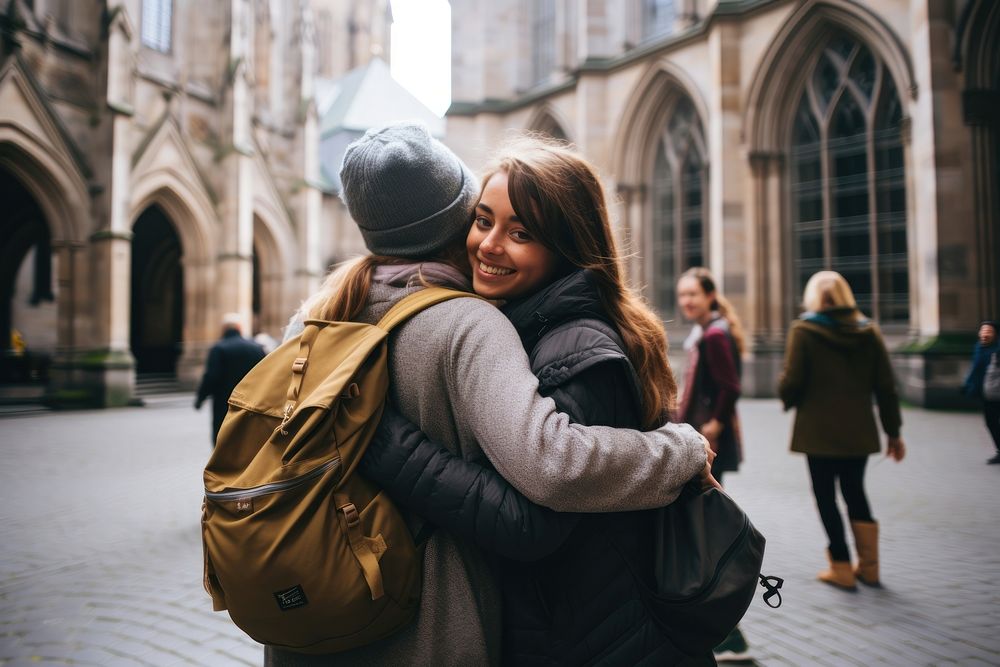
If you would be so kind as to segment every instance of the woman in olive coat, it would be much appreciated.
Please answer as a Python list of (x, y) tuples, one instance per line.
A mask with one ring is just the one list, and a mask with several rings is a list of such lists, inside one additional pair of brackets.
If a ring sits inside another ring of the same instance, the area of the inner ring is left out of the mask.
[[(784, 371), (779, 382), (779, 394), (786, 409), (797, 408), (791, 450), (806, 454), (818, 510), (829, 539), (830, 568), (817, 575), (821, 581), (846, 589), (854, 589), (856, 579), (873, 586), (879, 584), (878, 559), (878, 524), (873, 520), (864, 487), (864, 474), (868, 455), (880, 452), (880, 441), (872, 409), (872, 394), (876, 397), (881, 425), (888, 437), (888, 456), (900, 462), (906, 452), (900, 435), (901, 413), (887, 350), (877, 327), (860, 312), (848, 282), (838, 273), (824, 270), (810, 277), (802, 297), (806, 312), (792, 324), (787, 341)], [(847, 509), (859, 557), (858, 567), (852, 569), (843, 523), (835, 500), (835, 486), (838, 480)]]

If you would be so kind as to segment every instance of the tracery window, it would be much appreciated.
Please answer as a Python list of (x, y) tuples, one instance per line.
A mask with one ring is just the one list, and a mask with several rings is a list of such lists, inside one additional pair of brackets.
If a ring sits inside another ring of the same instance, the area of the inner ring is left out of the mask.
[(650, 253), (653, 263), (652, 279), (654, 303), (665, 320), (676, 318), (675, 283), (680, 274), (688, 268), (705, 264), (707, 239), (705, 234), (706, 208), (704, 202), (707, 189), (707, 169), (704, 136), (701, 122), (690, 100), (679, 96), (668, 116), (668, 121), (658, 143), (652, 179), (652, 248)]
[(647, 39), (666, 34), (673, 31), (676, 14), (675, 0), (642, 0), (642, 39)]
[(141, 40), (143, 45), (164, 53), (170, 53), (171, 46), (172, 0), (143, 0), (141, 21)]
[(845, 34), (837, 34), (824, 45), (800, 100), (792, 130), (790, 176), (791, 180), (794, 294), (800, 295), (808, 278), (817, 271), (827, 269), (838, 271), (848, 280), (863, 311), (883, 323), (904, 323), (908, 322), (909, 292), (906, 228), (906, 201), (902, 135), (903, 114), (896, 87), (884, 64), (864, 45)]

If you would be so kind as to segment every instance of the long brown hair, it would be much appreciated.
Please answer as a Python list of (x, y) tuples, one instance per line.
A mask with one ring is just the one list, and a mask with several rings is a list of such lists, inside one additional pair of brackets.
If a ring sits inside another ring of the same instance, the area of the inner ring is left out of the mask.
[(674, 410), (677, 388), (667, 355), (667, 340), (662, 323), (639, 295), (627, 284), (621, 259), (610, 224), (604, 189), (595, 168), (566, 145), (534, 135), (523, 135), (508, 140), (494, 158), (483, 177), (483, 189), (493, 175), (503, 172), (508, 178), (508, 193), (513, 208), (527, 229), (536, 239), (558, 255), (569, 266), (590, 270), (596, 279), (601, 304), (622, 336), (626, 354), (639, 376), (642, 398), (643, 428), (653, 428), (662, 424)]
[(320, 319), (334, 321), (346, 321), (355, 319), (367, 303), (372, 283), (372, 277), (377, 266), (411, 264), (423, 261), (436, 261), (452, 265), (467, 274), (469, 270), (465, 247), (465, 237), (463, 236), (435, 255), (421, 260), (370, 254), (342, 262), (327, 276), (319, 290), (306, 300), (298, 310), (304, 319)]
[(739, 354), (743, 355), (746, 351), (745, 332), (741, 321), (731, 304), (716, 287), (716, 282), (710, 271), (704, 267), (692, 267), (684, 272), (677, 281), (690, 277), (697, 280), (705, 294), (712, 296), (713, 301), (711, 309), (716, 311), (729, 322), (730, 333), (735, 341)]

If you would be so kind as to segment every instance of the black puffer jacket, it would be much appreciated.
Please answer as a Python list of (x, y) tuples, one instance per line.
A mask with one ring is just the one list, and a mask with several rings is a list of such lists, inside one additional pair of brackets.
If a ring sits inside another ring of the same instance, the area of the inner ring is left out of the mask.
[[(512, 665), (636, 665), (715, 664), (711, 656), (697, 662), (679, 653), (662, 633), (644, 603), (652, 576), (652, 513), (640, 512), (592, 515), (561, 514), (531, 503), (492, 469), (462, 460), (425, 439), (415, 426), (388, 410), (360, 470), (380, 485), (398, 502), (444, 529), (454, 531), (500, 557), (498, 564), (504, 598), (504, 663)], [(543, 394), (551, 396), (559, 408), (580, 424), (638, 428), (640, 399), (638, 379), (616, 330), (607, 321), (591, 274), (581, 270), (503, 309), (520, 333)]]

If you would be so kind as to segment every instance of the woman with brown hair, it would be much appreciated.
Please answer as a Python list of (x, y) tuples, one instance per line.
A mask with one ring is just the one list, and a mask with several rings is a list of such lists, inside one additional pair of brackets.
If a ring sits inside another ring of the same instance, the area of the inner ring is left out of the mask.
[[(777, 389), (786, 409), (796, 408), (791, 450), (806, 454), (817, 507), (829, 540), (828, 553), (830, 566), (817, 576), (820, 581), (853, 591), (857, 579), (871, 586), (879, 586), (878, 547), (878, 525), (873, 518), (864, 488), (864, 475), (868, 456), (880, 451), (879, 437), (872, 410), (873, 393), (877, 401), (880, 421), (888, 437), (887, 454), (898, 462), (905, 456), (905, 445), (900, 435), (901, 419), (899, 403), (887, 350), (877, 327), (860, 312), (848, 282), (838, 272), (822, 271), (813, 275), (806, 284), (802, 301), (806, 311), (792, 325), (787, 339), (784, 370)], [(836, 485), (838, 481), (847, 509), (859, 557), (858, 566), (853, 570), (842, 519), (836, 503)]]
[[(509, 140), (487, 168), (466, 243), (476, 293), (505, 302), (501, 309), (517, 329), (542, 392), (577, 423), (650, 428), (665, 424), (675, 402), (676, 388), (667, 357), (667, 342), (661, 321), (626, 283), (621, 258), (611, 229), (605, 192), (595, 168), (567, 146), (530, 136)], [(519, 494), (517, 479), (508, 481), (489, 468), (464, 462), (434, 445), (403, 420), (374, 441), (361, 469), (403, 506), (501, 556), (498, 566), (504, 603), (502, 661), (506, 664), (713, 664), (711, 654), (687, 656), (674, 645), (670, 628), (663, 625), (645, 602), (653, 594), (654, 512), (575, 515), (558, 514), (529, 502)], [(590, 492), (602, 494), (621, 482), (611, 477)], [(494, 407), (508, 409), (503, 386), (498, 385)], [(543, 464), (553, 475), (561, 474), (554, 459)], [(716, 484), (707, 474), (701, 484)]]
[(687, 355), (684, 390), (679, 412), (679, 421), (691, 424), (707, 438), (716, 455), (712, 469), (713, 475), (721, 484), (724, 472), (737, 470), (742, 459), (742, 445), (736, 403), (741, 391), (742, 356), (745, 350), (745, 338), (741, 322), (733, 308), (717, 288), (715, 279), (707, 268), (693, 267), (682, 274), (677, 285), (678, 305), (684, 317), (696, 324), (683, 345)]
[[(498, 309), (483, 299), (457, 298), (428, 308), (392, 330), (389, 340), (390, 401), (402, 417), (418, 425), (458, 462), (494, 467), (531, 500), (564, 511), (617, 511), (642, 509), (671, 502), (690, 479), (708, 471), (704, 440), (688, 426), (667, 424), (653, 433), (572, 424), (551, 399), (543, 398), (515, 327)], [(348, 147), (341, 173), (344, 199), (372, 254), (343, 266), (303, 307), (286, 336), (295, 334), (305, 317), (376, 323), (401, 298), (432, 284), (470, 291), (466, 237), (479, 190), (467, 167), (421, 125), (405, 123), (372, 130)], [(484, 552), (467, 536), (449, 528), (423, 531), (424, 519), (407, 512), (423, 552), (423, 590), (416, 619), (402, 630), (373, 644), (331, 656), (308, 656), (270, 645), (265, 651), (265, 665), (486, 665), (500, 662), (500, 599), (495, 575)], [(508, 280), (518, 271), (495, 264), (485, 272)], [(559, 533), (561, 524), (553, 519), (542, 532), (548, 540)]]

